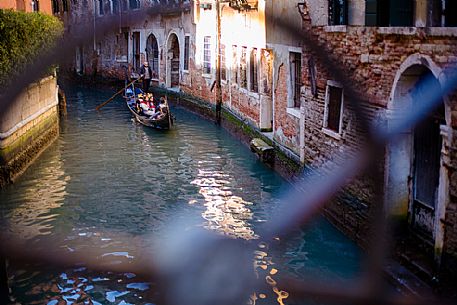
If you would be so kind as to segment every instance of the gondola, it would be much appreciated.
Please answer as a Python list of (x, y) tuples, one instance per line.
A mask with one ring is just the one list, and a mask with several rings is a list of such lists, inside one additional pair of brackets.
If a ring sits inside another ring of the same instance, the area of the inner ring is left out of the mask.
[(162, 130), (170, 129), (173, 125), (173, 117), (170, 111), (167, 101), (165, 99), (165, 104), (161, 104), (162, 113), (155, 118), (148, 116), (138, 112), (137, 105), (138, 95), (144, 92), (139, 88), (137, 88), (132, 85), (125, 89), (124, 97), (127, 105), (129, 109), (135, 117), (136, 121), (146, 126), (151, 127), (157, 129), (164, 129)]

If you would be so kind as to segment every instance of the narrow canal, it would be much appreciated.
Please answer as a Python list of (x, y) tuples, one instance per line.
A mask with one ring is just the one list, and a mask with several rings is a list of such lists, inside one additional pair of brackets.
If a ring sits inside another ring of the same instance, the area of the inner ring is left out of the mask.
[[(177, 120), (176, 129), (166, 132), (149, 129), (134, 122), (122, 99), (118, 99), (96, 112), (93, 108), (114, 93), (109, 89), (74, 87), (67, 89), (68, 116), (62, 119), (60, 138), (42, 154), (17, 182), (0, 192), (2, 222), (7, 224), (7, 230), (31, 244), (39, 245), (43, 241), (52, 242), (56, 247), (72, 253), (77, 252), (83, 253), (93, 247), (104, 251), (103, 257), (135, 261), (136, 240), (146, 239), (167, 228), (179, 214), (199, 214), (194, 226), (200, 226), (242, 239), (257, 239), (258, 227), (272, 217), (271, 211), (281, 203), (281, 196), (289, 187), (288, 183), (258, 160), (247, 147), (243, 146), (226, 131), (184, 109), (172, 108)], [(349, 279), (356, 277), (360, 271), (361, 251), (350, 241), (323, 219), (317, 219), (311, 224), (297, 232), (287, 240), (278, 240), (275, 246), (260, 244), (253, 258), (256, 268), (267, 274), (273, 290), (257, 292), (249, 302), (253, 304), (290, 304), (287, 289), (274, 281), (276, 274), (290, 274), (298, 278)], [(13, 294), (17, 301), (23, 304), (146, 304), (155, 302), (150, 297), (155, 283), (144, 283), (131, 273), (119, 274), (89, 270), (82, 266), (69, 269), (61, 269), (47, 265), (27, 266), (12, 263), (9, 269)]]

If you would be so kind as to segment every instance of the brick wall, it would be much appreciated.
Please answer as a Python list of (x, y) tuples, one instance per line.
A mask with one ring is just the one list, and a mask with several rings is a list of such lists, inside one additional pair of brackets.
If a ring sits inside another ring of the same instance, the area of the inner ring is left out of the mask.
[[(420, 58), (415, 63), (435, 71), (443, 70), (457, 63), (457, 33), (455, 29), (433, 28), (381, 28), (357, 26), (331, 27), (311, 27), (305, 15), (305, 28), (311, 29), (313, 36), (320, 44), (326, 55), (331, 57), (345, 73), (357, 91), (366, 97), (364, 109), (370, 119), (384, 126), (388, 117), (387, 109), (391, 107), (393, 92), (398, 77), (404, 70), (410, 58)], [(346, 160), (337, 158), (344, 153), (353, 155), (363, 143), (363, 134), (349, 106), (347, 96), (344, 100), (344, 110), (342, 120), (342, 131), (338, 136), (330, 135), (323, 131), (327, 80), (335, 80), (331, 71), (326, 71), (316, 53), (314, 57), (317, 71), (316, 81), (317, 93), (313, 95), (307, 63), (311, 55), (305, 47), (303, 53), (303, 74), (304, 84), (302, 99), (305, 114), (304, 123), (304, 147), (303, 152), (305, 160), (317, 167), (332, 159), (336, 163), (342, 163)], [(341, 197), (326, 208), (326, 213), (340, 228), (362, 244), (368, 241), (367, 229), (369, 224), (370, 198), (372, 191), (370, 175), (363, 175), (348, 186), (346, 195), (354, 198), (352, 202)], [(449, 202), (446, 208), (444, 226), (444, 247), (445, 257), (457, 257), (456, 174), (455, 152), (457, 145), (454, 136), (450, 143), (449, 152), (450, 163), (445, 165), (450, 183), (448, 196)], [(454, 94), (447, 98), (447, 123), (455, 135), (457, 128), (456, 119), (457, 99)], [(284, 116), (286, 112), (284, 107), (275, 108), (276, 117)], [(380, 161), (382, 167), (386, 163), (385, 159)], [(444, 75), (436, 75), (439, 79)]]

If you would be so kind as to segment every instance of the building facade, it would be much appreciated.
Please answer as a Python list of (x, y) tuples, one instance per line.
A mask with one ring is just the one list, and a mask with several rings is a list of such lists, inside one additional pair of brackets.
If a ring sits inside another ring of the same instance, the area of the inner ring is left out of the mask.
[(29, 0), (31, 1), (25, 0), (2, 0), (0, 3), (0, 9), (13, 9), (18, 11), (31, 12), (40, 12), (48, 14), (52, 14), (52, 7), (51, 0)]

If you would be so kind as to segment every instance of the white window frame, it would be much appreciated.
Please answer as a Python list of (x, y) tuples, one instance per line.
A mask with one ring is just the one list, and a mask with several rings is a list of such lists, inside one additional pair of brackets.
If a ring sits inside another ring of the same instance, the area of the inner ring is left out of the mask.
[[(337, 139), (341, 139), (343, 121), (344, 105), (344, 89), (342, 85), (338, 82), (332, 80), (328, 80), (327, 83), (326, 88), (325, 103), (324, 114), (323, 127), (322, 131), (326, 134)], [(340, 88), (342, 89), (341, 98), (341, 103), (339, 120), (338, 133), (333, 130), (328, 128), (329, 103), (330, 97), (330, 87), (335, 87)]]
[[(212, 37), (211, 35), (206, 35), (204, 36), (203, 37), (203, 43), (202, 62), (202, 76), (204, 77), (211, 78), (212, 76), (212, 70), (213, 66), (212, 61)], [(209, 37), (209, 48), (207, 49), (209, 52), (209, 61), (205, 61), (205, 38), (208, 37)], [(206, 73), (205, 68), (205, 63), (209, 63), (210, 69), (209, 73)]]
[(292, 61), (291, 59), (292, 53), (298, 53), (300, 54), (301, 62), (301, 67), (303, 67), (303, 56), (302, 49), (297, 47), (289, 47), (288, 50), (288, 54), (289, 62), (288, 60), (289, 69), (287, 77), (288, 77), (287, 100), (287, 107), (286, 112), (291, 115), (298, 118), (300, 117), (300, 109), (299, 107), (295, 107), (294, 96), (295, 81), (294, 76), (295, 78), (295, 73), (292, 73)]

